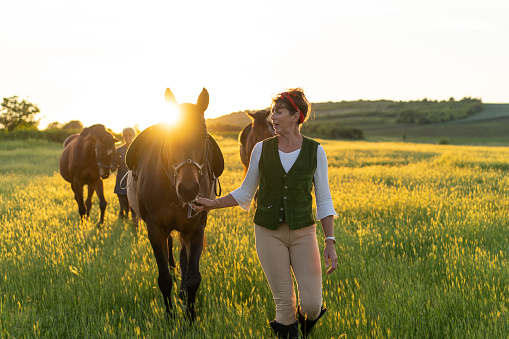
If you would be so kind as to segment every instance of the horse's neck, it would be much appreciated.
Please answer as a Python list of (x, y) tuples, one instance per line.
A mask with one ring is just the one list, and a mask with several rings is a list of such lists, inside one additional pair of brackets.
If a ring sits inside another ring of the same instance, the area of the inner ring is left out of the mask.
[(95, 162), (96, 158), (95, 151), (94, 139), (90, 137), (80, 137), (77, 142), (75, 152), (78, 156), (79, 157), (75, 157), (78, 161), (83, 158), (83, 160), (88, 160), (93, 159)]
[(253, 124), (253, 128), (252, 130), (258, 142), (264, 139), (268, 136), (270, 136), (270, 127), (268, 124), (260, 123), (256, 125)]

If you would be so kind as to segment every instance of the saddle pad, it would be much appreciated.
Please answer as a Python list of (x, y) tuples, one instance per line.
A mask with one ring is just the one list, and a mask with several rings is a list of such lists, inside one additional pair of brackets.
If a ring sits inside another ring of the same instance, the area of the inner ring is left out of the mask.
[(223, 173), (224, 169), (224, 158), (219, 146), (213, 137), (209, 134), (208, 133), (208, 138), (210, 141), (210, 147), (211, 151), (209, 154), (209, 161), (211, 164), (213, 172), (214, 173), (216, 177), (218, 177)]
[(129, 169), (133, 170), (141, 157), (148, 147), (159, 140), (163, 140), (167, 135), (169, 131), (167, 127), (162, 124), (158, 124), (149, 127), (142, 131), (139, 135), (135, 137), (128, 149), (126, 155), (126, 164)]

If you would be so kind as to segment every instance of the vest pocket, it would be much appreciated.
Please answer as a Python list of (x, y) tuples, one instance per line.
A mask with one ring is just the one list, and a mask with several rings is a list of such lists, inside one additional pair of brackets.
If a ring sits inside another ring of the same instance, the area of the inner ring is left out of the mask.
[(271, 214), (277, 214), (275, 207), (271, 205), (267, 206), (259, 205), (257, 206), (257, 210), (260, 210), (260, 212)]

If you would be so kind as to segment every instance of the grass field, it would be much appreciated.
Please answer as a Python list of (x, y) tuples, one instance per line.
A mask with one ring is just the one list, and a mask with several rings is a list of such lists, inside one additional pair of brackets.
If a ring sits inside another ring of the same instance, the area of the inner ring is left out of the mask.
[[(335, 221), (336, 247), (340, 261), (339, 270), (323, 278), (325, 307), (329, 310), (317, 326), (312, 338), (506, 338), (509, 332), (509, 178), (509, 148), (398, 143), (339, 142), (321, 140), (329, 158), (329, 177), (334, 204), (339, 215)], [(108, 205), (104, 226), (100, 231), (95, 225), (100, 215), (96, 197), (90, 221), (80, 222), (70, 186), (57, 173), (61, 145), (27, 140), (0, 143), (0, 332), (2, 338), (119, 338), (270, 338), (268, 323), (274, 316), (273, 301), (255, 252), (252, 221), (253, 212), (246, 213), (238, 208), (210, 212), (206, 233), (207, 243), (201, 262), (202, 281), (197, 300), (197, 320), (191, 327), (180, 314), (174, 319), (166, 320), (162, 298), (157, 285), (157, 269), (145, 230), (134, 233), (129, 223), (117, 220), (118, 203), (113, 192), (114, 176), (104, 182)], [(227, 168), (221, 179), (224, 193), (240, 185), (242, 174), (236, 140), (218, 137), (218, 141), (225, 155)], [(180, 248), (176, 241), (175, 256)]]

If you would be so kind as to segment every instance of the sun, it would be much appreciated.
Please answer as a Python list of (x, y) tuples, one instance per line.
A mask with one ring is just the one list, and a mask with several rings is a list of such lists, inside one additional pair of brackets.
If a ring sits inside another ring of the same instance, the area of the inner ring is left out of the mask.
[(143, 124), (148, 126), (157, 124), (162, 123), (166, 125), (171, 126), (177, 125), (180, 121), (181, 115), (176, 105), (167, 103), (163, 101), (162, 103), (159, 103), (154, 106), (151, 111), (143, 120)]
[(161, 118), (161, 122), (167, 125), (171, 126), (175, 125), (179, 123), (181, 119), (181, 114), (176, 105), (172, 104), (164, 103), (165, 108)]

